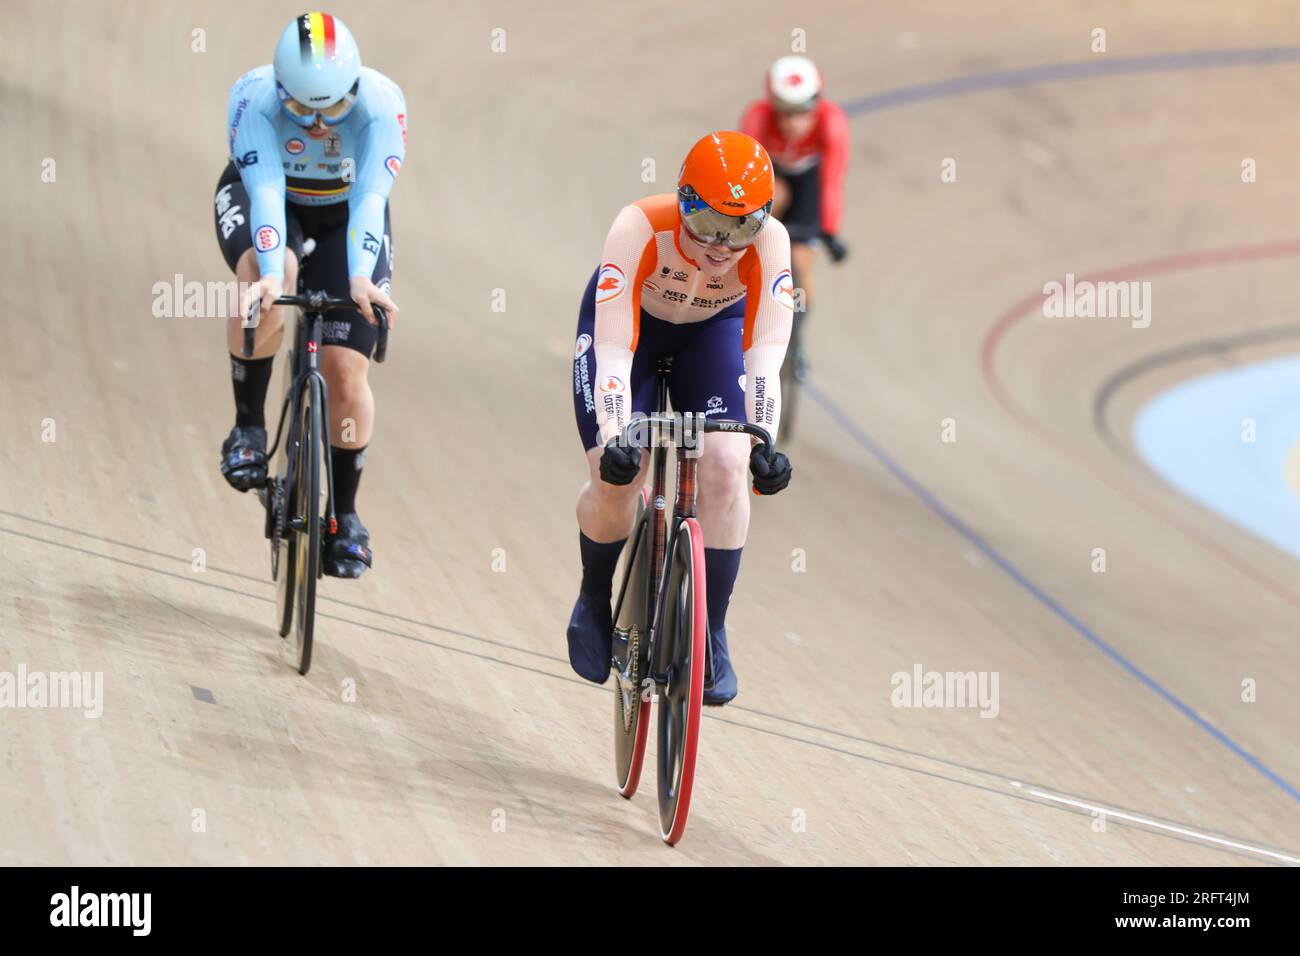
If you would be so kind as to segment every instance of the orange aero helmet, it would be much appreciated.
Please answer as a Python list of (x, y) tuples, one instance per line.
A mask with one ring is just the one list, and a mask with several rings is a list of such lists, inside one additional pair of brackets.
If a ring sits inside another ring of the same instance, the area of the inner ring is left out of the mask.
[(745, 248), (753, 242), (770, 215), (774, 187), (771, 161), (764, 147), (748, 135), (733, 131), (720, 131), (709, 134), (697, 142), (688, 153), (679, 173), (678, 202), (682, 223), (692, 238), (706, 245), (724, 244), (732, 249)]

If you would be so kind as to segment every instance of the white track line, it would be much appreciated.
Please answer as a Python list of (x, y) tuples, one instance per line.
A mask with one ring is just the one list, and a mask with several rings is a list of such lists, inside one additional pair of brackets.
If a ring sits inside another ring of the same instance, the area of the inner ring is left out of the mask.
[[(1209, 834), (1184, 828), (1145, 818), (1117, 810), (1090, 804), (1029, 788), (1026, 792), (1034, 796), (1064, 804), (1100, 813), (1106, 816), (1131, 821), (1145, 826), (1175, 833), (1211, 843), (1262, 855), (1293, 864), (1300, 864), (1300, 859), (1270, 850), (1229, 840)], [(1007, 781), (1011, 786), (1023, 790), (1023, 785), (1016, 781)]]

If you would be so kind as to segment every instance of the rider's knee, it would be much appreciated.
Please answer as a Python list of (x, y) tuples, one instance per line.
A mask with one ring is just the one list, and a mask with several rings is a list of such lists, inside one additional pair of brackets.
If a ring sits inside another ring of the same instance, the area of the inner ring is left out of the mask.
[(719, 435), (719, 439), (726, 440), (710, 443), (713, 447), (706, 447), (699, 463), (698, 471), (699, 493), (701, 497), (713, 501), (745, 495), (747, 488), (748, 452), (748, 440), (745, 436)]
[(607, 482), (600, 478), (599, 474), (594, 474), (591, 479), (590, 484), (591, 491), (595, 496), (599, 507), (615, 511), (623, 510), (629, 506), (641, 492), (643, 481), (634, 481), (627, 485), (618, 485)]
[(322, 371), (329, 386), (331, 403), (342, 407), (364, 400), (370, 393), (367, 374), (369, 362), (358, 351), (342, 347), (331, 346), (324, 349), (321, 360)]

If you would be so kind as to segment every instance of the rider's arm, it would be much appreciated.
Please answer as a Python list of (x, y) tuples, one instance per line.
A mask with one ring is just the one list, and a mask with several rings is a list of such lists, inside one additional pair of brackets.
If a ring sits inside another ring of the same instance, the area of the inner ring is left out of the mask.
[(821, 205), (822, 232), (833, 237), (839, 233), (843, 204), (843, 181), (848, 162), (849, 146), (849, 128), (846, 115), (839, 106), (828, 101), (823, 106), (821, 121), (822, 125), (822, 157), (820, 167)]
[(231, 93), (228, 110), (231, 157), (239, 169), (243, 184), (249, 196), (250, 206), (249, 222), (260, 275), (283, 278), (285, 250), (285, 177), (279, 158), (279, 147), (274, 127), (264, 112), (266, 96), (275, 96), (274, 89), (246, 76), (236, 83)]
[(347, 250), (349, 277), (372, 275), (383, 242), (385, 210), (391, 188), (404, 159), (406, 108), (400, 89), (388, 79), (367, 77), (362, 83), (374, 83), (366, 91), (367, 97), (364, 105), (370, 116), (360, 135), (355, 182), (349, 192), (349, 213)]
[(788, 232), (778, 220), (772, 219), (764, 228), (754, 246), (740, 263), (741, 277), (746, 286), (743, 344), (746, 379), (746, 414), (750, 422), (762, 425), (775, 435), (779, 425), (781, 405), (780, 371), (793, 326), (793, 281), (790, 269), (790, 248)]
[(596, 418), (602, 447), (623, 430), (631, 410), (631, 371), (639, 330), (641, 283), (654, 265), (656, 254), (653, 229), (645, 213), (635, 205), (628, 205), (620, 211), (606, 237), (597, 281), (594, 332), (594, 347), (596, 366)]

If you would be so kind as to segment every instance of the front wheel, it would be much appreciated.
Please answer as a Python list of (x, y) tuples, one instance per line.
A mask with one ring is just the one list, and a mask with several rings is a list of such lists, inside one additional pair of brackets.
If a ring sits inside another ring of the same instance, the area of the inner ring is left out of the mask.
[(325, 497), (322, 492), (324, 447), (323, 406), (320, 383), (313, 377), (305, 390), (300, 422), (299, 456), (296, 468), (294, 523), (298, 526), (292, 548), (296, 552), (291, 562), (296, 599), (295, 622), (296, 647), (299, 673), (305, 675), (310, 668), (313, 645), (316, 592), (322, 561), (322, 519), (321, 510)]
[(661, 836), (670, 846), (679, 841), (685, 830), (692, 795), (702, 711), (702, 698), (706, 661), (707, 613), (703, 532), (695, 518), (685, 518), (679, 526), (663, 597), (661, 632), (657, 638), (656, 661), (668, 676), (658, 706), (658, 796)]
[(276, 584), (276, 622), (280, 637), (287, 637), (291, 629), (295, 596), (294, 591), (296, 576), (295, 566), (297, 550), (293, 545), (292, 536), (287, 529), (288, 517), (293, 506), (286, 496), (286, 489), (289, 476), (275, 475), (268, 486), (267, 521), (271, 550), (272, 577)]

